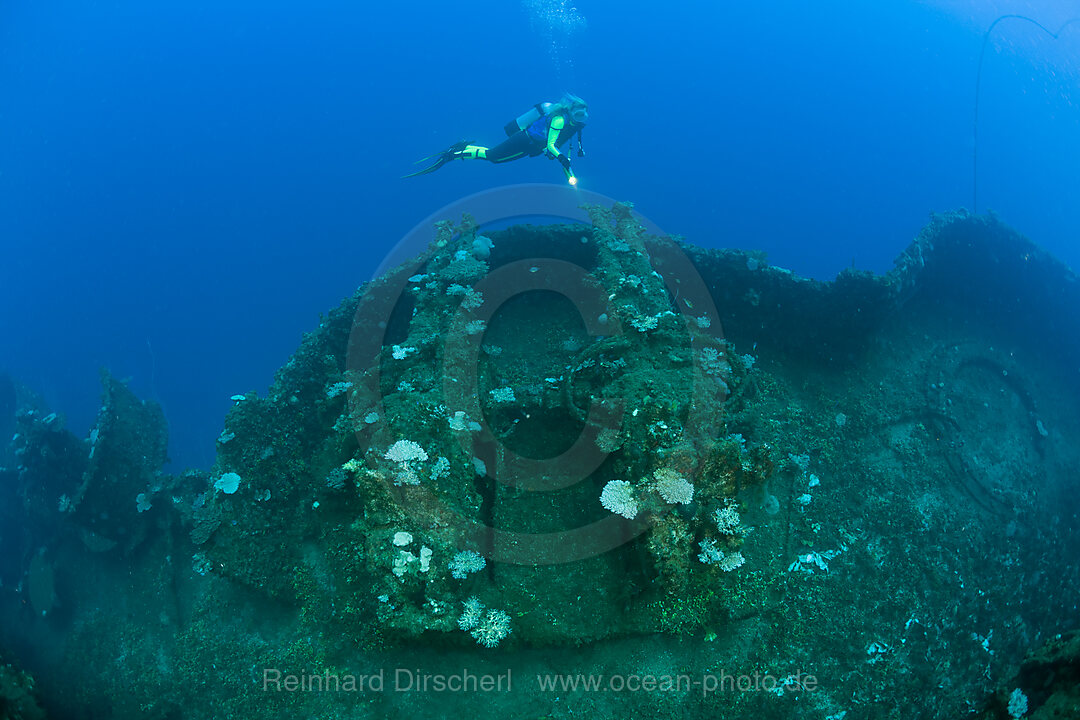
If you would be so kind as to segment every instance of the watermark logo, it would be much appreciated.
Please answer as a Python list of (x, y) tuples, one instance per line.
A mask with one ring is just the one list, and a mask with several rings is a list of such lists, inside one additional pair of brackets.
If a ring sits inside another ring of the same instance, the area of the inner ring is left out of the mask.
[[(611, 349), (604, 362), (617, 372), (618, 348), (640, 343), (661, 322), (683, 327), (684, 357), (681, 432), (713, 437), (720, 421), (712, 401), (717, 385), (701, 367), (703, 327), (714, 347), (722, 328), (709, 289), (682, 248), (641, 215), (620, 206), (619, 227), (595, 228), (585, 207), (615, 208), (617, 202), (600, 194), (560, 185), (535, 184), (503, 187), (474, 195), (445, 207), (422, 221), (391, 250), (358, 300), (348, 348), (347, 369), (363, 390), (350, 395), (359, 443), (383, 455), (397, 442), (408, 442), (413, 459), (406, 461), (410, 482), (387, 477), (386, 488), (404, 512), (424, 526), (457, 535), (457, 546), (476, 550), (494, 561), (530, 565), (572, 562), (605, 553), (643, 533), (656, 516), (652, 511), (629, 517), (607, 511), (580, 526), (549, 531), (531, 531), (499, 523), (491, 505), (505, 495), (554, 498), (581, 483), (597, 484), (596, 476), (619, 446), (613, 441), (628, 422), (644, 422), (648, 397), (624, 397), (604, 386), (584, 399), (575, 394), (575, 372), (594, 371), (600, 361), (586, 350), (558, 377), (538, 378), (540, 401), (534, 387), (531, 403), (554, 402), (580, 422), (580, 434), (569, 446), (542, 458), (533, 457), (506, 443), (485, 417), (480, 371), (485, 331), (505, 306), (531, 293), (546, 293), (572, 305), (588, 338), (585, 349), (605, 340)], [(538, 218), (581, 227), (580, 246), (604, 242), (620, 247), (604, 249), (608, 257), (631, 258), (641, 270), (627, 281), (657, 288), (650, 303), (663, 308), (654, 314), (629, 316), (614, 304), (612, 268), (601, 269), (580, 260), (597, 254), (542, 246), (495, 248), (487, 274), (464, 287), (428, 269), (435, 255), (456, 253), (468, 261), (469, 248), (436, 231), (436, 224), (459, 222), (465, 213), (476, 221), (476, 236), (491, 227)], [(483, 505), (466, 507), (445, 495), (431, 474), (437, 453), (422, 449), (433, 433), (458, 445), (464, 457), (472, 456), (479, 483), (488, 487)], [(426, 405), (439, 407), (442, 415), (408, 425), (386, 408), (388, 395), (396, 394), (394, 407), (401, 407), (401, 393), (426, 393)], [(420, 282), (461, 297), (460, 304), (433, 313), (415, 290)], [(418, 389), (409, 381), (393, 383), (392, 370), (422, 362), (436, 381)], [(573, 343), (572, 338), (533, 337), (525, 326), (515, 344), (518, 350), (532, 343), (538, 358), (554, 343)], [(599, 486), (585, 493), (599, 511)], [(497, 390), (514, 404), (512, 387)], [(633, 453), (648, 455), (655, 447), (632, 448)], [(618, 236), (620, 232), (633, 235), (633, 247)], [(640, 365), (624, 371), (647, 373)], [(364, 418), (379, 418), (375, 429)], [(657, 343), (656, 352), (672, 352)], [(422, 333), (413, 325), (427, 323)]]
[[(699, 695), (703, 698), (713, 695), (762, 693), (777, 696), (811, 694), (821, 689), (819, 679), (813, 674), (798, 670), (786, 673), (762, 671), (742, 672), (721, 668), (696, 674), (686, 672), (634, 673), (548, 673), (526, 674), (518, 681), (529, 693), (562, 697), (598, 693)], [(443, 693), (454, 694), (509, 693), (514, 691), (514, 676), (511, 668), (483, 669), (441, 667), (437, 670), (413, 667), (373, 668), (365, 672), (353, 672), (347, 669), (315, 671), (291, 671), (267, 666), (256, 680), (262, 692), (277, 694), (313, 693), (318, 694)]]

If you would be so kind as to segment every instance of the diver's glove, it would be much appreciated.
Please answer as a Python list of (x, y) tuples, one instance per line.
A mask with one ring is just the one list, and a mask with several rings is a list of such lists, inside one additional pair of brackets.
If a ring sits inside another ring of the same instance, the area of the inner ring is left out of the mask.
[(577, 180), (571, 168), (571, 162), (569, 158), (566, 154), (553, 155), (563, 168), (568, 181), (572, 185), (577, 185)]

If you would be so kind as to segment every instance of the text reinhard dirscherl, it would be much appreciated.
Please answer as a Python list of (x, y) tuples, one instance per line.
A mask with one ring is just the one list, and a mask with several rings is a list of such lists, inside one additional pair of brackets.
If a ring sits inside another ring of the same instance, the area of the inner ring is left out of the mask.
[[(694, 676), (689, 674), (655, 674), (639, 673), (602, 675), (584, 674), (535, 674), (536, 688), (541, 692), (561, 693), (586, 692), (700, 692), (703, 696), (721, 693), (765, 692), (780, 695), (818, 690), (819, 682), (815, 676), (801, 671), (785, 675), (757, 672), (746, 674), (732, 674), (723, 669)], [(277, 668), (264, 668), (261, 686), (264, 692), (366, 693), (401, 692), (465, 693), (512, 692), (512, 671), (508, 667), (504, 673), (476, 673), (464, 668), (457, 672), (432, 673), (410, 668), (380, 669), (368, 674), (356, 674), (326, 670), (321, 673), (289, 673)]]

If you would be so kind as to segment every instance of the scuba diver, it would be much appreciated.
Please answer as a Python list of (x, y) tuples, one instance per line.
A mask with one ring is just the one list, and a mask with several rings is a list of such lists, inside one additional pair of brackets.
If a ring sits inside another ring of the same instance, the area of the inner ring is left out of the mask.
[(527, 156), (534, 157), (544, 154), (560, 162), (570, 185), (577, 185), (577, 179), (571, 168), (569, 154), (560, 151), (559, 147), (566, 144), (576, 133), (579, 157), (584, 155), (581, 143), (581, 131), (588, 120), (587, 102), (567, 92), (557, 103), (546, 102), (537, 104), (503, 128), (509, 138), (492, 148), (472, 144), (466, 141), (456, 143), (440, 153), (423, 159), (417, 163), (433, 161), (431, 165), (403, 177), (413, 177), (433, 172), (454, 159), (481, 159), (496, 163), (503, 163)]

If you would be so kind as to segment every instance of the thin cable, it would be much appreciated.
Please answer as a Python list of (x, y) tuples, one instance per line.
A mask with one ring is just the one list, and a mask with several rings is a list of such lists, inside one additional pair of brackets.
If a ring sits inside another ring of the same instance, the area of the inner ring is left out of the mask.
[(1056, 40), (1067, 26), (1075, 22), (1080, 22), (1080, 18), (1070, 18), (1054, 32), (1032, 18), (1023, 15), (1013, 14), (1006, 14), (995, 19), (986, 30), (983, 37), (978, 64), (975, 94), (973, 128), (973, 158), (972, 175), (973, 197), (972, 207), (973, 213), (977, 213), (977, 176), (978, 154), (978, 124), (982, 67), (987, 44), (991, 33), (998, 23), (1007, 19), (1014, 19), (1023, 20), (1033, 24)]

